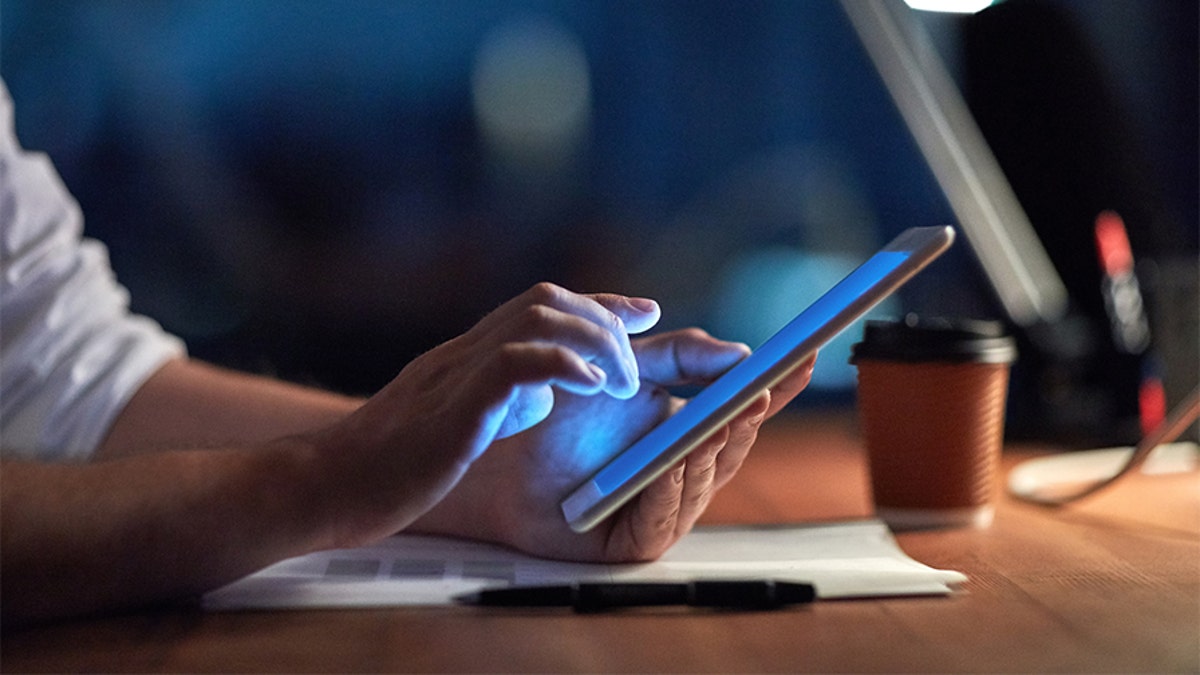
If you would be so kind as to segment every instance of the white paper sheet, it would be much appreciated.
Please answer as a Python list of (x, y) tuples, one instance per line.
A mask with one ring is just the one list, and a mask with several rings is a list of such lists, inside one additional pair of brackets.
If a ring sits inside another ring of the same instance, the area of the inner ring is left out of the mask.
[[(1008, 491), (1019, 497), (1026, 498), (1055, 493), (1056, 489), (1074, 489), (1108, 480), (1122, 471), (1134, 452), (1134, 447), (1125, 447), (1073, 451), (1025, 460), (1011, 470), (1008, 477)], [(1200, 465), (1200, 444), (1188, 441), (1161, 444), (1151, 452), (1139, 470), (1146, 475), (1162, 475), (1195, 471)]]
[(399, 535), (364, 548), (320, 552), (284, 561), (206, 595), (202, 603), (209, 610), (225, 610), (443, 605), (454, 603), (454, 597), (484, 588), (512, 585), (559, 584), (581, 581), (678, 581), (697, 579), (762, 578), (813, 583), (821, 599), (907, 595), (945, 595), (967, 578), (958, 572), (933, 569), (903, 554), (886, 525), (876, 520), (815, 525), (710, 527), (697, 528), (654, 563), (626, 565), (608, 565), (567, 563), (533, 558), (499, 547), (445, 538)]

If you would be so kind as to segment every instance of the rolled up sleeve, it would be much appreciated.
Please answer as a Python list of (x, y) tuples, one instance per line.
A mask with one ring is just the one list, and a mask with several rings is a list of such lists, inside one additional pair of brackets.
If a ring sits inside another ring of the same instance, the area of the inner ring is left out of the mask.
[(45, 156), (24, 151), (14, 137), (11, 98), (0, 83), (0, 364), (0, 450), (4, 455), (56, 460), (86, 459), (100, 445), (117, 415), (144, 382), (167, 361), (185, 354), (184, 344), (150, 319), (130, 313), (128, 292), (118, 284), (103, 244), (82, 237), (82, 212)]

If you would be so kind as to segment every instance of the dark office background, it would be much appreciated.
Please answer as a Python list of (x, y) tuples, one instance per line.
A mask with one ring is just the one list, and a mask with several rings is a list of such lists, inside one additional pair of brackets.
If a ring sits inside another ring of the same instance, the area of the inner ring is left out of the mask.
[[(355, 1), (177, 0), (173, 2), (2, 0), (0, 70), (16, 102), (18, 135), (25, 147), (48, 152), (85, 211), (88, 234), (106, 241), (120, 279), (131, 291), (134, 306), (185, 338), (193, 355), (241, 368), (358, 393), (377, 388), (416, 354), (466, 329), (488, 310), (543, 278), (577, 290), (613, 290), (657, 297), (664, 304), (664, 327), (698, 324), (724, 336), (756, 343), (876, 246), (904, 227), (952, 222), (952, 214), (837, 3), (830, 1)], [(1082, 35), (1115, 113), (1160, 208), (1152, 237), (1130, 224), (1135, 246), (1152, 259), (1166, 248), (1195, 258), (1197, 233), (1197, 6), (1192, 0), (1065, 0), (1045, 3)], [(880, 312), (995, 316), (999, 313), (967, 247), (961, 246)], [(853, 379), (844, 354), (854, 334), (825, 357), (809, 402), (842, 401)], [(957, 75), (964, 75), (963, 18), (921, 16)]]

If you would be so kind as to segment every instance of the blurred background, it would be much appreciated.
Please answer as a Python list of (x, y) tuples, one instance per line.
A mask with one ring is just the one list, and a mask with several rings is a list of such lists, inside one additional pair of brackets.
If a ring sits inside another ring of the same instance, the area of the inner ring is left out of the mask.
[[(0, 4), (0, 71), (15, 100), (18, 136), (25, 147), (48, 153), (85, 211), (87, 234), (103, 240), (135, 307), (186, 340), (192, 355), (230, 366), (361, 395), (380, 387), (414, 356), (468, 328), (490, 309), (542, 279), (580, 291), (610, 290), (654, 297), (664, 305), (663, 328), (699, 325), (722, 337), (758, 343), (876, 248), (905, 227), (953, 222), (953, 214), (841, 8), (833, 0), (536, 0), (155, 0), (3, 0)], [(1155, 323), (1184, 347), (1166, 347), (1174, 389), (1194, 384), (1197, 238), (1197, 3), (1190, 0), (1009, 0), (972, 16), (912, 11), (957, 79), (1081, 312), (1093, 348), (1077, 376), (1108, 395), (1130, 384), (1112, 379), (1094, 245), (1087, 231), (1099, 209), (1118, 209), (1125, 218)], [(968, 245), (961, 244), (873, 315), (928, 314), (1005, 319)], [(814, 384), (796, 406), (845, 405), (852, 401), (854, 373), (846, 361), (857, 327), (823, 353)], [(1096, 417), (1062, 425), (1068, 433), (1121, 439), (1129, 430), (1097, 421), (1134, 416), (1128, 395), (1106, 397)], [(1052, 432), (1028, 405), (1016, 405), (1013, 430)], [(1026, 377), (1045, 396), (1045, 375)]]

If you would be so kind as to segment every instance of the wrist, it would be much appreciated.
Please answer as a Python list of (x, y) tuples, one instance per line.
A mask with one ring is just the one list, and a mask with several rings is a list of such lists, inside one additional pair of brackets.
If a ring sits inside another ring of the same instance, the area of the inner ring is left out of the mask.
[[(297, 491), (306, 501), (304, 509), (314, 528), (320, 549), (349, 548), (367, 544), (409, 528), (439, 505), (466, 470), (466, 465), (447, 468), (425, 460), (426, 454), (374, 437), (351, 423), (282, 441), (301, 487)], [(436, 518), (430, 522), (447, 523), (447, 518)]]
[(507, 544), (511, 542), (510, 521), (515, 521), (515, 508), (500, 502), (501, 492), (495, 488), (500, 483), (496, 479), (480, 481), (479, 473), (468, 471), (455, 487), (440, 501), (414, 521), (407, 530), (416, 533), (438, 535)]
[(277, 523), (297, 555), (339, 547), (343, 537), (338, 525), (346, 521), (342, 512), (345, 508), (345, 501), (334, 492), (335, 483), (329, 474), (328, 462), (324, 461), (318, 443), (308, 435), (275, 439), (259, 449), (252, 462), (253, 486), (250, 490), (257, 490), (263, 495), (262, 508), (277, 511), (270, 521)]

